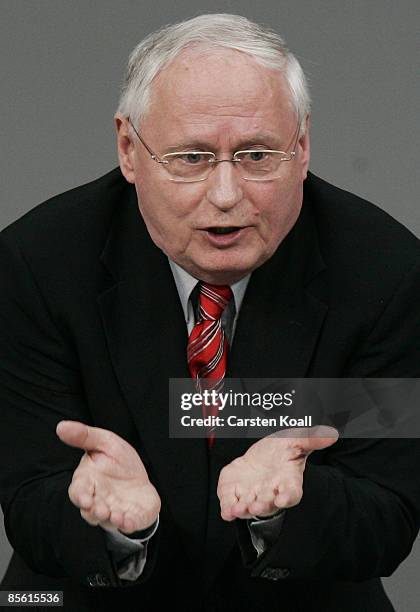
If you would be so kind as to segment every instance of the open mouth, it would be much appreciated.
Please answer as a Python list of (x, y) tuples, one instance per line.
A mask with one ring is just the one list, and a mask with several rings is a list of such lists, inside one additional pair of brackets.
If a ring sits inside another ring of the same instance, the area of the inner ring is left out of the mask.
[(243, 228), (233, 226), (231, 227), (211, 227), (207, 228), (207, 231), (213, 234), (220, 235), (224, 235), (232, 233), (238, 231)]

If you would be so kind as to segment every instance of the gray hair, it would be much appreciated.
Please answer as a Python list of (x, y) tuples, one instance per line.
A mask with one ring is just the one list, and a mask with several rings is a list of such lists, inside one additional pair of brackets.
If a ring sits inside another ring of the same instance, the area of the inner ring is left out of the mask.
[(206, 48), (223, 47), (239, 51), (248, 54), (261, 64), (269, 68), (277, 69), (283, 74), (291, 94), (291, 101), (301, 127), (301, 134), (305, 131), (303, 122), (310, 110), (310, 98), (306, 78), (298, 61), (287, 48), (283, 39), (274, 31), (252, 22), (243, 16), (227, 14), (207, 14), (164, 27), (156, 32), (150, 34), (135, 47), (129, 58), (125, 79), (122, 89), (117, 112), (132, 119), (137, 125), (145, 115), (150, 101), (151, 85), (157, 74), (188, 46), (199, 45)]

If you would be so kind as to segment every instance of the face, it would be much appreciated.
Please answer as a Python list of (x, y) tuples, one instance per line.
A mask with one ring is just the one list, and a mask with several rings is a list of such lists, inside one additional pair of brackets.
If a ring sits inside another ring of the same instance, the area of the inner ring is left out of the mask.
[[(282, 162), (278, 179), (254, 183), (243, 179), (234, 164), (218, 163), (205, 181), (193, 183), (172, 182), (164, 166), (153, 161), (130, 127), (126, 118), (116, 116), (120, 165), (125, 178), (136, 186), (140, 210), (152, 239), (165, 254), (196, 278), (213, 284), (233, 284), (268, 260), (295, 223), (300, 211), (309, 158), (309, 137), (307, 133), (297, 142), (295, 159)], [(260, 65), (247, 55), (232, 50), (220, 50), (209, 55), (190, 49), (181, 54), (157, 76), (153, 84), (150, 107), (140, 127), (141, 136), (158, 156), (177, 151), (198, 150), (214, 152), (218, 159), (229, 159), (235, 151), (255, 147), (291, 151), (298, 121), (291, 105), (289, 90), (280, 73)], [(220, 234), (220, 228), (229, 228), (230, 233)]]

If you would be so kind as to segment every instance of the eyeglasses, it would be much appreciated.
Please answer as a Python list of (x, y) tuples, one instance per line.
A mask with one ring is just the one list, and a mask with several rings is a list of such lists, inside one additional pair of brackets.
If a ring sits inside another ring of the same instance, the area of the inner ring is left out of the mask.
[(283, 151), (259, 148), (236, 151), (230, 159), (217, 159), (213, 152), (191, 150), (164, 154), (161, 158), (155, 153), (151, 149), (142, 138), (134, 126), (130, 117), (128, 119), (135, 133), (154, 161), (162, 165), (169, 174), (169, 180), (176, 182), (198, 182), (206, 180), (217, 164), (224, 162), (233, 163), (237, 168), (242, 179), (249, 181), (269, 181), (281, 178), (281, 169), (282, 162), (292, 161), (296, 155), (295, 149), (299, 138), (300, 122), (297, 127), (293, 139), (292, 151), (288, 153)]

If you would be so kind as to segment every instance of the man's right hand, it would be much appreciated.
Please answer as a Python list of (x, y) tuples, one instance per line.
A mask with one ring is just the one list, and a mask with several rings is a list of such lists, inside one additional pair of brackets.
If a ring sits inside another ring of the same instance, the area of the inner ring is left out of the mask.
[(130, 444), (111, 431), (86, 425), (76, 421), (60, 421), (56, 430), (58, 436), (65, 444), (82, 449), (85, 453), (73, 475), (72, 482), (68, 490), (70, 499), (74, 505), (80, 509), (81, 516), (91, 525), (99, 525), (103, 528), (110, 531), (117, 529), (127, 534), (148, 528), (155, 522), (159, 513), (161, 504), (159, 496), (155, 488), (150, 482), (144, 466), (138, 454)]

